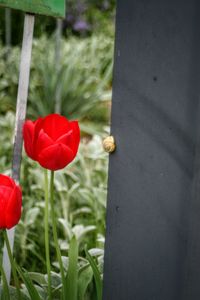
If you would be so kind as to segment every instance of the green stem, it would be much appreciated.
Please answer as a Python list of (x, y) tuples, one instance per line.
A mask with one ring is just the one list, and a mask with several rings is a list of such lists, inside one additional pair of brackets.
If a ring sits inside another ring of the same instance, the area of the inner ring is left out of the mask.
[(16, 267), (15, 262), (13, 258), (11, 249), (8, 237), (7, 232), (6, 230), (3, 230), (4, 239), (6, 244), (8, 254), (12, 270), (14, 280), (16, 288), (17, 294), (17, 298), (20, 300), (22, 299), (21, 296), (19, 281), (17, 275)]
[(45, 246), (46, 262), (48, 281), (48, 294), (49, 298), (47, 299), (51, 300), (52, 298), (51, 281), (52, 283), (51, 276), (51, 271), (50, 256), (49, 237), (49, 200), (48, 181), (48, 172), (45, 168), (44, 172), (45, 190), (45, 216), (44, 220), (45, 230)]
[(0, 264), (0, 268), (2, 279), (2, 287), (1, 300), (10, 300), (10, 297), (9, 288), (5, 272), (1, 263)]
[[(53, 232), (53, 236), (56, 250), (58, 262), (59, 264), (61, 275), (63, 287), (63, 292), (65, 288), (65, 277), (63, 265), (62, 261), (61, 252), (59, 247), (57, 231), (57, 226), (55, 210), (54, 205), (54, 171), (51, 171), (50, 189), (50, 194), (51, 210), (52, 226)], [(65, 292), (64, 293), (65, 295)]]

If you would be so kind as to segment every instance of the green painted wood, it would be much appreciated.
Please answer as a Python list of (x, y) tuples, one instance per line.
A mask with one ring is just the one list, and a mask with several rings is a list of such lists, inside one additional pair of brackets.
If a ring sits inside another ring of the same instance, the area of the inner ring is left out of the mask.
[(0, 0), (0, 5), (3, 6), (11, 8), (20, 10), (31, 13), (38, 14), (47, 15), (57, 17), (64, 17), (65, 15), (65, 0)]

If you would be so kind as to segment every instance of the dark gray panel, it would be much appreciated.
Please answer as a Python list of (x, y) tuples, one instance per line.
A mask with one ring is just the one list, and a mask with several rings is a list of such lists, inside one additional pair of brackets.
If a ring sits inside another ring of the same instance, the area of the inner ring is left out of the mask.
[(199, 172), (200, 159), (195, 156), (195, 152), (200, 153), (198, 142), (198, 129), (200, 121), (199, 107), (200, 65), (200, 2), (192, 0), (118, 0), (116, 45), (115, 54), (114, 88), (112, 114), (112, 133), (116, 138), (117, 150), (110, 158), (109, 185), (107, 219), (107, 230), (105, 260), (104, 289), (103, 300), (177, 300), (182, 299), (193, 300), (200, 299), (200, 180)]

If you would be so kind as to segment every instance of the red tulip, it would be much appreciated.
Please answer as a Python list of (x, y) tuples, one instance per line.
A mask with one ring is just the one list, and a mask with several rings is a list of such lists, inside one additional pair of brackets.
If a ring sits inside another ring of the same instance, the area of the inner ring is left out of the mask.
[(77, 121), (69, 121), (63, 116), (56, 114), (51, 114), (43, 118), (39, 118), (33, 122), (29, 120), (26, 121), (23, 128), (24, 144), (25, 150), (28, 156), (39, 163), (43, 167), (47, 169), (55, 171), (63, 168), (67, 166), (76, 156), (78, 149), (80, 141), (80, 131), (79, 126)]
[(13, 179), (5, 175), (0, 174), (0, 229), (9, 229), (15, 226), (19, 221), (21, 216), (22, 198), (22, 194), (20, 186), (17, 185)]

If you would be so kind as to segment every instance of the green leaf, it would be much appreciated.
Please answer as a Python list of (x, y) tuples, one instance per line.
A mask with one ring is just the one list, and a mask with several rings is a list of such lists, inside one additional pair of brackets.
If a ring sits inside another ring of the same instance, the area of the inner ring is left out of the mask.
[(90, 265), (87, 265), (85, 266), (79, 270), (78, 287), (78, 300), (83, 300), (88, 286), (92, 280), (93, 276), (93, 271)]
[(88, 226), (79, 225), (75, 225), (72, 230), (78, 241), (80, 243), (85, 236), (86, 235), (91, 232), (95, 231), (96, 230), (96, 226), (92, 225)]
[(93, 248), (88, 251), (89, 253), (92, 257), (96, 257), (104, 255), (104, 250), (100, 248)]
[(25, 222), (24, 222), (26, 227), (29, 226), (30, 226), (35, 223), (36, 219), (38, 216), (40, 212), (40, 209), (37, 207), (33, 207), (35, 208), (31, 208), (26, 214), (25, 218)]
[(25, 285), (28, 291), (31, 298), (31, 299), (36, 300), (41, 300), (41, 298), (37, 290), (33, 284), (31, 279), (28, 273), (23, 273), (20, 267), (18, 266), (16, 266), (17, 270)]
[(77, 285), (78, 279), (78, 244), (77, 240), (75, 236), (73, 236), (70, 242), (69, 253), (69, 264), (67, 276), (66, 278), (65, 299), (76, 300), (77, 300), (78, 290), (78, 283)]
[(46, 285), (45, 275), (41, 274), (42, 273), (33, 272), (29, 272), (28, 274), (31, 280), (42, 286), (45, 285)]
[(95, 261), (86, 249), (85, 251), (86, 253), (86, 257), (88, 260), (92, 268), (94, 276), (96, 288), (97, 294), (97, 300), (102, 300), (102, 282), (101, 275), (99, 271), (98, 267)]
[[(16, 288), (12, 286), (8, 286), (10, 297), (11, 298), (7, 298), (5, 297), (2, 299), (6, 300), (10, 299), (11, 300), (16, 300), (17, 298), (17, 293)], [(21, 300), (30, 300), (30, 298), (27, 294), (25, 290), (21, 289)], [(1, 286), (0, 284), (0, 294), (2, 297), (3, 288), (2, 284)]]
[(0, 269), (2, 276), (3, 287), (1, 296), (1, 300), (10, 300), (10, 296), (8, 283), (6, 277), (4, 270), (1, 264), (0, 265)]
[[(53, 288), (57, 288), (57, 287), (62, 285), (61, 275), (60, 275), (56, 273), (51, 271), (52, 284), (51, 282), (52, 289)], [(45, 275), (46, 282), (48, 282), (48, 277), (49, 276)]]

